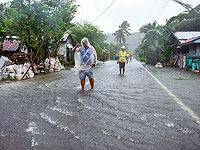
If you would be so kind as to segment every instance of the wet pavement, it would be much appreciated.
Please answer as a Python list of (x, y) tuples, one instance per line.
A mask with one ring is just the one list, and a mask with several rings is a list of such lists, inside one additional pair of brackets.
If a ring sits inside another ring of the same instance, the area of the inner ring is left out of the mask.
[[(151, 150), (155, 149), (164, 150), (168, 149), (179, 150), (200, 150), (200, 122), (198, 122), (200, 117), (200, 93), (200, 75), (173, 68), (157, 68), (146, 66), (145, 67), (155, 78), (148, 73), (139, 62), (135, 61), (129, 63), (126, 67), (126, 71), (125, 75), (119, 75), (118, 67), (115, 60), (99, 64), (94, 70), (95, 78), (95, 89), (91, 91), (88, 81), (84, 92), (80, 92), (80, 82), (78, 78), (73, 72), (66, 70), (29, 80), (10, 83), (0, 83), (0, 150), (100, 150), (134, 150)], [(178, 80), (175, 78), (183, 78), (183, 80)], [(162, 82), (159, 85), (158, 81)]]

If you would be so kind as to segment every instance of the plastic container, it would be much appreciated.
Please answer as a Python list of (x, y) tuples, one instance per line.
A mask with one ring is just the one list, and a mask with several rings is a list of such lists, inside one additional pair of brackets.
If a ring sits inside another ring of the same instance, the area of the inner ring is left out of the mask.
[(8, 73), (3, 73), (3, 79), (8, 79)]
[(29, 78), (34, 78), (34, 74), (32, 70), (29, 70), (28, 72)]
[(9, 76), (11, 79), (15, 79), (15, 73), (10, 73)]
[(11, 66), (7, 66), (6, 69), (9, 73), (15, 73), (14, 68), (13, 70), (14, 66), (15, 65), (9, 65)]
[(16, 74), (15, 76), (17, 80), (21, 80), (23, 76), (22, 74)]
[(14, 68), (17, 74), (21, 74), (23, 71), (23, 69), (21, 65), (17, 65), (19, 66), (15, 66), (15, 68)]
[(0, 80), (2, 80), (2, 74), (0, 72)]

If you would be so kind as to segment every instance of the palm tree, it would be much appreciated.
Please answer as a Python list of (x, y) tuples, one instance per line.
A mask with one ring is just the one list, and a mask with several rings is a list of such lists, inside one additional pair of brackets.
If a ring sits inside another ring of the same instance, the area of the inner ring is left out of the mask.
[(157, 25), (157, 23), (155, 20), (153, 23), (149, 23), (142, 26), (139, 30), (141, 33), (146, 33), (151, 30), (155, 29)]
[(122, 44), (120, 43), (125, 43), (126, 41), (125, 36), (127, 36), (131, 35), (130, 30), (131, 32), (130, 25), (127, 21), (124, 21), (119, 27), (119, 29), (112, 34), (116, 37), (115, 38), (116, 42)]

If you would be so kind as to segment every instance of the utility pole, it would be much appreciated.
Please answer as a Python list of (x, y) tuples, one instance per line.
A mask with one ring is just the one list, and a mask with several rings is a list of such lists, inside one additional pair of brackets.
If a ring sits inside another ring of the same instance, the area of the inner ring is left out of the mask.
[(110, 60), (110, 47), (109, 49), (109, 62)]
[(156, 63), (158, 63), (158, 56), (159, 58), (158, 49), (158, 40), (155, 41), (156, 53)]
[(172, 0), (175, 2), (179, 4), (185, 8), (189, 11), (192, 11), (193, 10), (196, 14), (200, 15), (200, 12), (193, 8), (192, 5), (188, 4), (185, 3), (179, 0)]

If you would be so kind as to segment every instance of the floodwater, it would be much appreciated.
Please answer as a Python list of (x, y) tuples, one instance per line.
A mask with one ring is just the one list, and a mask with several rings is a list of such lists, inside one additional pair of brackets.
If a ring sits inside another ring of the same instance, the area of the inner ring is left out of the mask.
[[(95, 89), (90, 91), (90, 86), (86, 80), (86, 91), (80, 92), (80, 82), (77, 76), (69, 70), (62, 71), (58, 73), (53, 73), (46, 76), (42, 76), (31, 80), (9, 83), (1, 83), (0, 88), (0, 150), (100, 150), (150, 150), (155, 149), (164, 150), (168, 149), (179, 150), (196, 150), (200, 149), (200, 122), (197, 121), (200, 117), (200, 99), (199, 101), (200, 80), (199, 75), (172, 68), (157, 68), (145, 66), (168, 90), (167, 92), (142, 66), (139, 62), (133, 61), (126, 65), (126, 70), (125, 75), (119, 75), (118, 67), (115, 60), (99, 64), (94, 70), (95, 80)], [(175, 80), (180, 77), (184, 80)], [(169, 91), (174, 95), (169, 94)]]

